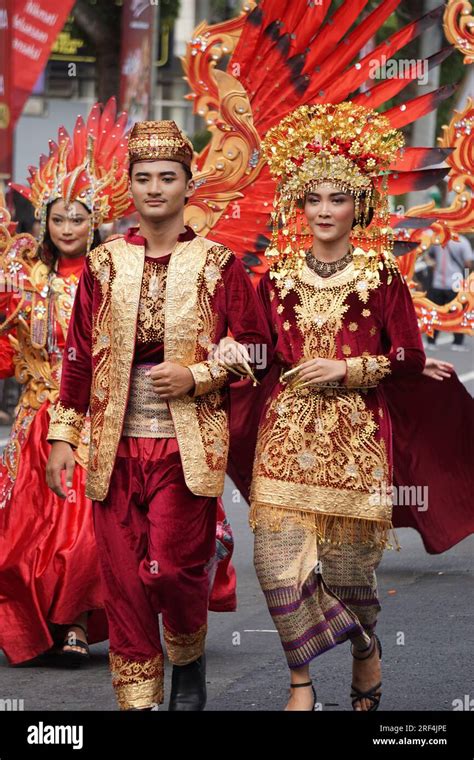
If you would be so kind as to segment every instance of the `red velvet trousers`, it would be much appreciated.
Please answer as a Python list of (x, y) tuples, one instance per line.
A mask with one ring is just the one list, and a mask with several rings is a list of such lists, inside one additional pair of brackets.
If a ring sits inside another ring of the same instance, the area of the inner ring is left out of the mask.
[(107, 496), (103, 502), (93, 501), (95, 530), (103, 584), (104, 602), (110, 630), (110, 660), (114, 689), (121, 709), (147, 707), (163, 701), (163, 652), (160, 637), (158, 613), (162, 614), (163, 630), (168, 656), (173, 664), (183, 665), (193, 661), (204, 652), (209, 594), (208, 566), (215, 554), (217, 499), (194, 495), (186, 486), (176, 439), (121, 438)]

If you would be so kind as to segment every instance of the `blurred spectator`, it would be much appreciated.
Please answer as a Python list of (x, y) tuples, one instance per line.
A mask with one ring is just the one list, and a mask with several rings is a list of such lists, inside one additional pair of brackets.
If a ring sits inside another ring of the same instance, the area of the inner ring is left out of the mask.
[[(446, 305), (455, 298), (458, 291), (460, 282), (467, 277), (473, 266), (473, 252), (469, 240), (463, 236), (459, 236), (459, 241), (449, 240), (445, 246), (437, 245), (432, 246), (428, 252), (427, 263), (433, 267), (433, 275), (432, 286), (429, 292), (429, 298), (437, 305)], [(464, 333), (454, 333), (452, 345), (452, 350), (463, 351), (469, 350), (463, 345)], [(439, 331), (435, 330), (433, 337), (428, 337), (428, 349), (435, 350), (437, 336)]]

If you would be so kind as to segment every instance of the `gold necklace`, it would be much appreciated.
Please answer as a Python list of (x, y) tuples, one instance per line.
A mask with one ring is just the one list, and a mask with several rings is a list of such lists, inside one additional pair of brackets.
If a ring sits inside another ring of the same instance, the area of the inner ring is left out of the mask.
[(307, 266), (318, 275), (324, 278), (328, 277), (344, 269), (352, 260), (352, 248), (341, 258), (332, 262), (324, 262), (314, 257), (311, 248), (305, 252)]

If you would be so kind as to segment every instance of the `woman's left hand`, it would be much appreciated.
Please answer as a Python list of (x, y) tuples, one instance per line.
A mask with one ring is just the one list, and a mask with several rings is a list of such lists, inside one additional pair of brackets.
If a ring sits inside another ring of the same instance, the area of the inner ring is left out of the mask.
[(343, 360), (336, 360), (320, 358), (316, 358), (305, 362), (298, 366), (298, 371), (294, 374), (291, 382), (293, 386), (299, 388), (338, 381), (342, 380), (346, 374), (346, 362)]
[(442, 380), (449, 377), (454, 370), (454, 365), (447, 362), (434, 359), (429, 356), (426, 360), (425, 366), (422, 374), (437, 380)]

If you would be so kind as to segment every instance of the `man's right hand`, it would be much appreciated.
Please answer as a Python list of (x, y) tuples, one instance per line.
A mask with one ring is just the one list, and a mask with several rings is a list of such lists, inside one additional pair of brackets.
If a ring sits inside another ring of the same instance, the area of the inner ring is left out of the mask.
[(46, 468), (46, 478), (47, 484), (52, 491), (58, 496), (65, 499), (67, 495), (63, 490), (61, 480), (61, 474), (64, 469), (66, 472), (66, 485), (68, 489), (72, 487), (75, 464), (75, 460), (72, 447), (69, 443), (62, 441), (54, 441), (51, 446), (51, 449)]

